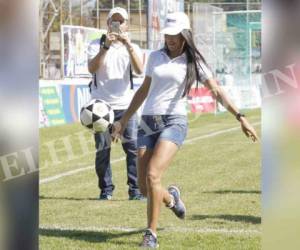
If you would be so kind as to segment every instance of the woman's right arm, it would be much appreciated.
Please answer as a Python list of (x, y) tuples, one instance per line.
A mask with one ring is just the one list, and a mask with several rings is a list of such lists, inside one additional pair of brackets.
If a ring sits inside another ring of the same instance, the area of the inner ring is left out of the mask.
[(138, 109), (142, 104), (146, 98), (148, 94), (150, 88), (151, 82), (151, 78), (152, 77), (146, 76), (141, 86), (136, 92), (128, 108), (120, 120), (114, 123), (112, 136), (116, 138), (117, 137), (119, 137), (126, 126), (127, 123), (130, 118)]

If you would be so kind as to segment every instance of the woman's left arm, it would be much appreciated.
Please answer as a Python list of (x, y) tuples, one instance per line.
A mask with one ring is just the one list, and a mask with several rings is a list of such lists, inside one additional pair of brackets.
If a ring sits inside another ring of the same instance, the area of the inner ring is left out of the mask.
[(252, 126), (244, 116), (240, 116), (240, 113), (238, 109), (229, 98), (228, 96), (223, 90), (217, 83), (215, 79), (211, 78), (212, 79), (209, 79), (204, 82), (205, 86), (209, 88), (212, 94), (216, 99), (219, 103), (220, 103), (231, 113), (240, 121), (242, 130), (246, 136), (251, 138), (254, 142), (258, 140), (258, 137), (255, 130)]

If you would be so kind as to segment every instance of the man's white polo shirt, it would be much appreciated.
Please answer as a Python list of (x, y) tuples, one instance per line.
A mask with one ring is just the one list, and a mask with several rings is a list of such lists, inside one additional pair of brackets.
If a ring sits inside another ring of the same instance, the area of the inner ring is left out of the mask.
[[(105, 101), (109, 103), (114, 110), (120, 110), (127, 109), (132, 99), (134, 93), (131, 89), (130, 76), (130, 56), (128, 51), (126, 47), (121, 43), (112, 43), (109, 50), (106, 53), (104, 60), (104, 65), (97, 70), (96, 73), (97, 86), (92, 85), (91, 97), (96, 99), (100, 99)], [(132, 46), (137, 54), (142, 61), (142, 53), (138, 45), (132, 43)], [(97, 52), (92, 56), (95, 56), (99, 50), (98, 46)]]
[[(170, 114), (183, 115), (187, 115), (186, 107), (187, 97), (182, 98), (185, 86), (184, 80), (186, 75), (187, 65), (187, 61), (185, 53), (171, 60), (164, 50), (159, 50), (151, 53), (148, 60), (145, 75), (151, 77), (151, 84), (142, 114), (145, 115), (166, 115)], [(199, 72), (202, 82), (213, 77), (212, 73), (204, 63), (200, 63)]]

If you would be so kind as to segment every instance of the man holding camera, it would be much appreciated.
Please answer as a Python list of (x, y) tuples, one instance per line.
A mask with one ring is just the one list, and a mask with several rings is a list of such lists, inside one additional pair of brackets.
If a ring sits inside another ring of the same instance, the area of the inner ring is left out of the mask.
[[(115, 121), (119, 120), (129, 105), (133, 96), (132, 75), (132, 70), (137, 74), (141, 74), (143, 70), (142, 59), (142, 54), (138, 45), (131, 43), (127, 33), (128, 29), (128, 15), (127, 10), (117, 7), (110, 10), (107, 18), (108, 34), (101, 37), (100, 44), (100, 49), (97, 54), (89, 61), (88, 68), (90, 73), (94, 75), (94, 80), (91, 86), (91, 97), (94, 99), (100, 99), (105, 101), (110, 104), (114, 111), (115, 117)], [(97, 150), (95, 164), (99, 187), (101, 191), (99, 200), (111, 200), (115, 186), (113, 184), (110, 160), (111, 142), (110, 134), (108, 133), (95, 134), (95, 141)], [(127, 172), (127, 183), (129, 187), (128, 193), (130, 200), (140, 200), (144, 199), (138, 188), (137, 179), (137, 121), (135, 117), (129, 122), (123, 134), (122, 147), (126, 154)]]

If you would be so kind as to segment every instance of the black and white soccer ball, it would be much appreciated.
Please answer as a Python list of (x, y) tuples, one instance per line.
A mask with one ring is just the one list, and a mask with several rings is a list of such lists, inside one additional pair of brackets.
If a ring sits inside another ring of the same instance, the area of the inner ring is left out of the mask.
[(106, 132), (105, 131), (110, 128), (113, 123), (114, 119), (114, 114), (113, 110), (109, 104), (102, 100), (96, 99), (92, 99), (91, 101), (84, 105), (81, 109), (80, 116), (80, 120), (82, 125), (96, 133)]

